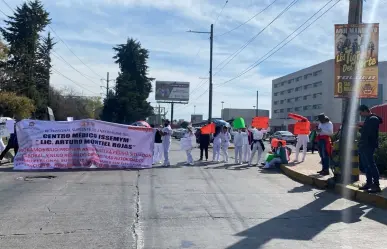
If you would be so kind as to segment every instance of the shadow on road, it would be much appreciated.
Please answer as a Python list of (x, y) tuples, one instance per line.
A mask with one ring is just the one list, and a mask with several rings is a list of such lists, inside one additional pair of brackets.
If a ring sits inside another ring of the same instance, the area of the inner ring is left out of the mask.
[[(382, 224), (387, 225), (387, 217), (383, 214), (383, 210), (377, 209), (373, 209), (368, 212), (371, 207), (360, 204), (355, 205), (342, 210), (324, 210), (328, 205), (341, 198), (326, 192), (322, 192), (315, 195), (316, 200), (296, 210), (291, 210), (283, 214), (234, 235), (245, 238), (226, 248), (229, 249), (254, 249), (263, 247), (267, 243), (274, 239), (306, 241), (312, 240), (316, 236), (332, 224), (343, 222), (349, 224), (360, 222), (362, 217), (366, 217)], [(290, 190), (297, 194), (300, 191), (308, 191), (308, 187), (301, 187)]]

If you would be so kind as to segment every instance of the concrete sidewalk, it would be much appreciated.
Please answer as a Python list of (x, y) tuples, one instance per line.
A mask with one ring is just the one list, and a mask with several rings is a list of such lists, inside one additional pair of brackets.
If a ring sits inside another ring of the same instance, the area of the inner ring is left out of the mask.
[[(305, 162), (295, 164), (293, 163), (289, 163), (289, 165), (281, 165), (281, 169), (284, 173), (286, 175), (302, 183), (312, 185), (318, 188), (323, 189), (328, 189), (328, 180), (333, 177), (333, 173), (329, 176), (320, 176), (317, 172), (321, 170), (320, 158), (318, 153), (312, 154), (308, 152)], [(335, 184), (335, 192), (340, 194), (347, 198), (359, 201), (365, 203), (374, 205), (378, 207), (387, 209), (387, 180), (384, 176), (380, 180), (381, 187), (383, 192), (379, 194), (370, 194), (364, 191), (358, 190), (359, 185), (364, 184), (366, 180), (365, 175), (361, 174), (360, 177), (360, 181), (349, 185)], [(291, 162), (294, 160), (294, 153), (291, 157)]]

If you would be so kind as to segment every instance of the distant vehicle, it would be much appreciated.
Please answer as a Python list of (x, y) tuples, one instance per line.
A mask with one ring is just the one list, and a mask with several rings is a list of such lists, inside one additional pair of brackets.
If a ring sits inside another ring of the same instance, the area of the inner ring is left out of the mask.
[(179, 129), (174, 130), (172, 136), (173, 137), (177, 139), (181, 139), (184, 135), (186, 131), (187, 130), (183, 128), (179, 128)]
[(287, 144), (296, 144), (297, 140), (296, 136), (292, 133), (288, 131), (278, 131), (274, 133), (273, 134), (270, 138), (270, 143), (273, 138), (275, 138), (281, 140), (283, 140), (287, 142)]

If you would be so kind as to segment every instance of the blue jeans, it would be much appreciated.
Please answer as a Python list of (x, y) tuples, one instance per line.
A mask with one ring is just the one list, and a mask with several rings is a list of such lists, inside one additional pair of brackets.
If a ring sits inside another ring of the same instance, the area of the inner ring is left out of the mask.
[(330, 159), (328, 153), (326, 149), (326, 141), (324, 140), (319, 140), (318, 142), (319, 154), (321, 158), (322, 166), (322, 170), (325, 171), (329, 171), (329, 167)]
[(364, 147), (360, 147), (359, 150), (361, 163), (365, 170), (367, 180), (367, 184), (374, 184), (379, 186), (379, 172), (376, 164), (374, 160), (374, 154), (375, 150), (374, 148)]

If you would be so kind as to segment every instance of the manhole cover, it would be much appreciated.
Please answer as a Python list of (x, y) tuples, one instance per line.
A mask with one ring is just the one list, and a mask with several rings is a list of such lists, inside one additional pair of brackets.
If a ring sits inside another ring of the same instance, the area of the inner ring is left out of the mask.
[(31, 181), (36, 180), (47, 180), (51, 179), (56, 178), (56, 176), (50, 175), (39, 175), (41, 176), (37, 175), (39, 176), (34, 176), (18, 177), (17, 180)]

